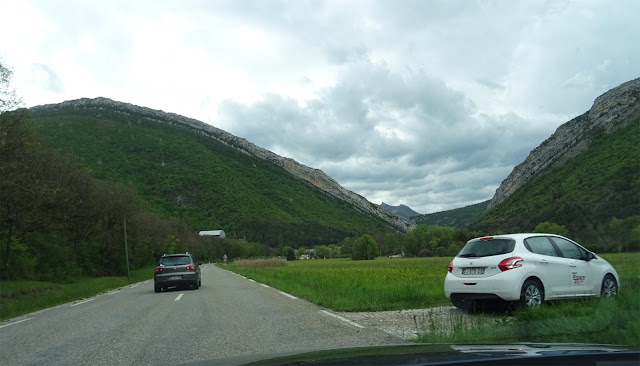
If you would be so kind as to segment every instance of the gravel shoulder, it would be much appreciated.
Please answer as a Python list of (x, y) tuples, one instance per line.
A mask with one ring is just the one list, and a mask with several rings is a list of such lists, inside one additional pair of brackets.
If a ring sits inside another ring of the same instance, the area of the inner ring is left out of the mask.
[[(378, 329), (387, 333), (406, 340), (411, 340), (417, 338), (418, 334), (427, 332), (434, 327), (437, 329), (445, 329), (455, 322), (471, 322), (476, 315), (466, 313), (453, 306), (444, 306), (431, 308), (394, 311), (368, 312), (342, 312), (336, 313), (345, 318), (366, 327)], [(499, 315), (488, 315), (497, 319), (503, 317)]]

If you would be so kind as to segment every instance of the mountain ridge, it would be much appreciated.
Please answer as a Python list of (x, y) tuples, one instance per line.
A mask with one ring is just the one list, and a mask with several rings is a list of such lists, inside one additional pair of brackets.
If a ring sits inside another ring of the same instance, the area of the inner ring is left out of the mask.
[(285, 170), (295, 177), (303, 180), (336, 198), (349, 204), (359, 211), (369, 215), (373, 215), (383, 220), (393, 227), (402, 231), (408, 231), (415, 227), (414, 223), (402, 217), (387, 212), (370, 202), (364, 197), (343, 187), (336, 181), (321, 170), (306, 166), (290, 158), (283, 157), (256, 145), (241, 137), (236, 136), (214, 126), (195, 119), (168, 112), (116, 101), (104, 97), (92, 98), (83, 98), (60, 103), (35, 106), (30, 109), (37, 111), (72, 109), (81, 110), (90, 110), (94, 109), (98, 112), (107, 109), (130, 116), (136, 114), (142, 118), (160, 123), (166, 123), (183, 126), (196, 131), (246, 155), (258, 158), (271, 163)]
[(403, 204), (396, 206), (389, 205), (384, 202), (382, 202), (379, 207), (393, 214), (409, 219), (416, 216), (419, 216), (420, 214), (409, 207)]
[(606, 133), (610, 133), (629, 124), (640, 116), (640, 77), (613, 88), (596, 98), (591, 108), (586, 112), (559, 126), (553, 134), (532, 151), (523, 162), (516, 166), (508, 176), (504, 179), (486, 208), (488, 210), (500, 203), (531, 179), (548, 167), (553, 168), (560, 167), (570, 159), (586, 151), (593, 141), (598, 129), (603, 129)]

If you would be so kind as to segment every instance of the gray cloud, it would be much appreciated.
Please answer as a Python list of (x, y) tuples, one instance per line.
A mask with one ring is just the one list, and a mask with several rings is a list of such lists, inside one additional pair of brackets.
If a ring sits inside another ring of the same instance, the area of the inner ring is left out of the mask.
[(250, 106), (227, 100), (220, 107), (220, 120), (232, 133), (245, 137), (256, 144), (294, 158), (305, 164), (322, 169), (347, 187), (373, 199), (405, 203), (420, 210), (436, 210), (453, 205), (487, 199), (514, 165), (522, 161), (530, 150), (547, 137), (548, 131), (541, 131), (532, 123), (513, 113), (495, 116), (478, 115), (476, 106), (462, 93), (447, 87), (444, 83), (422, 72), (407, 71), (402, 74), (390, 71), (386, 65), (367, 62), (353, 63), (342, 72), (335, 86), (324, 90), (319, 97), (303, 106), (293, 99), (275, 95), (269, 95)]
[[(564, 122), (586, 111), (598, 95), (638, 75), (639, 48), (632, 45), (633, 35), (640, 33), (640, 2), (632, 0), (601, 2), (575, 0), (533, 1), (402, 0), (392, 1), (214, 1), (186, 0), (179, 3), (152, 0), (95, 2), (29, 0), (6, 3), (12, 16), (0, 23), (0, 32), (11, 35), (0, 40), (6, 61), (15, 67), (15, 88), (29, 91), (24, 96), (25, 103), (33, 105), (83, 97), (104, 96), (205, 120), (273, 151), (325, 171), (345, 186), (375, 202), (404, 203), (421, 212), (439, 211), (488, 199), (514, 166)], [(23, 28), (26, 19), (34, 20)]]

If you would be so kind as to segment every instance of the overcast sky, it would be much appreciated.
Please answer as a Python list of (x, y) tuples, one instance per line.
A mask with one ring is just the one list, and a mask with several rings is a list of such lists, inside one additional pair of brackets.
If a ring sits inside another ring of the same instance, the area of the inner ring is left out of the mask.
[(101, 96), (199, 119), (275, 152), (326, 172), (341, 184), (376, 203), (406, 204), (422, 214), (455, 208), (490, 199), (503, 179), (561, 124), (589, 109), (597, 96), (622, 83), (640, 76), (639, 20), (640, 0), (532, 1), (400, 1), (270, 1), (185, 1), (108, 1), (34, 1), (0, 0), (0, 56), (14, 71), (14, 86), (27, 107), (80, 98)]

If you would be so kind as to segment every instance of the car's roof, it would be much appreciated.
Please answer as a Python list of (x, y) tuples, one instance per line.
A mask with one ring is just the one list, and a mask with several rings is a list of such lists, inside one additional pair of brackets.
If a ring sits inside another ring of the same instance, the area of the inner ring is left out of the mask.
[(165, 254), (161, 257), (167, 257), (184, 256), (191, 256), (191, 254), (189, 253), (180, 253), (176, 254)]
[(491, 237), (495, 239), (503, 238), (518, 239), (524, 239), (535, 236), (551, 236), (562, 237), (562, 236), (554, 234), (542, 233), (513, 233), (515, 234), (510, 234), (492, 235), (484, 236), (472, 239), (470, 240), (476, 240), (478, 239)]

